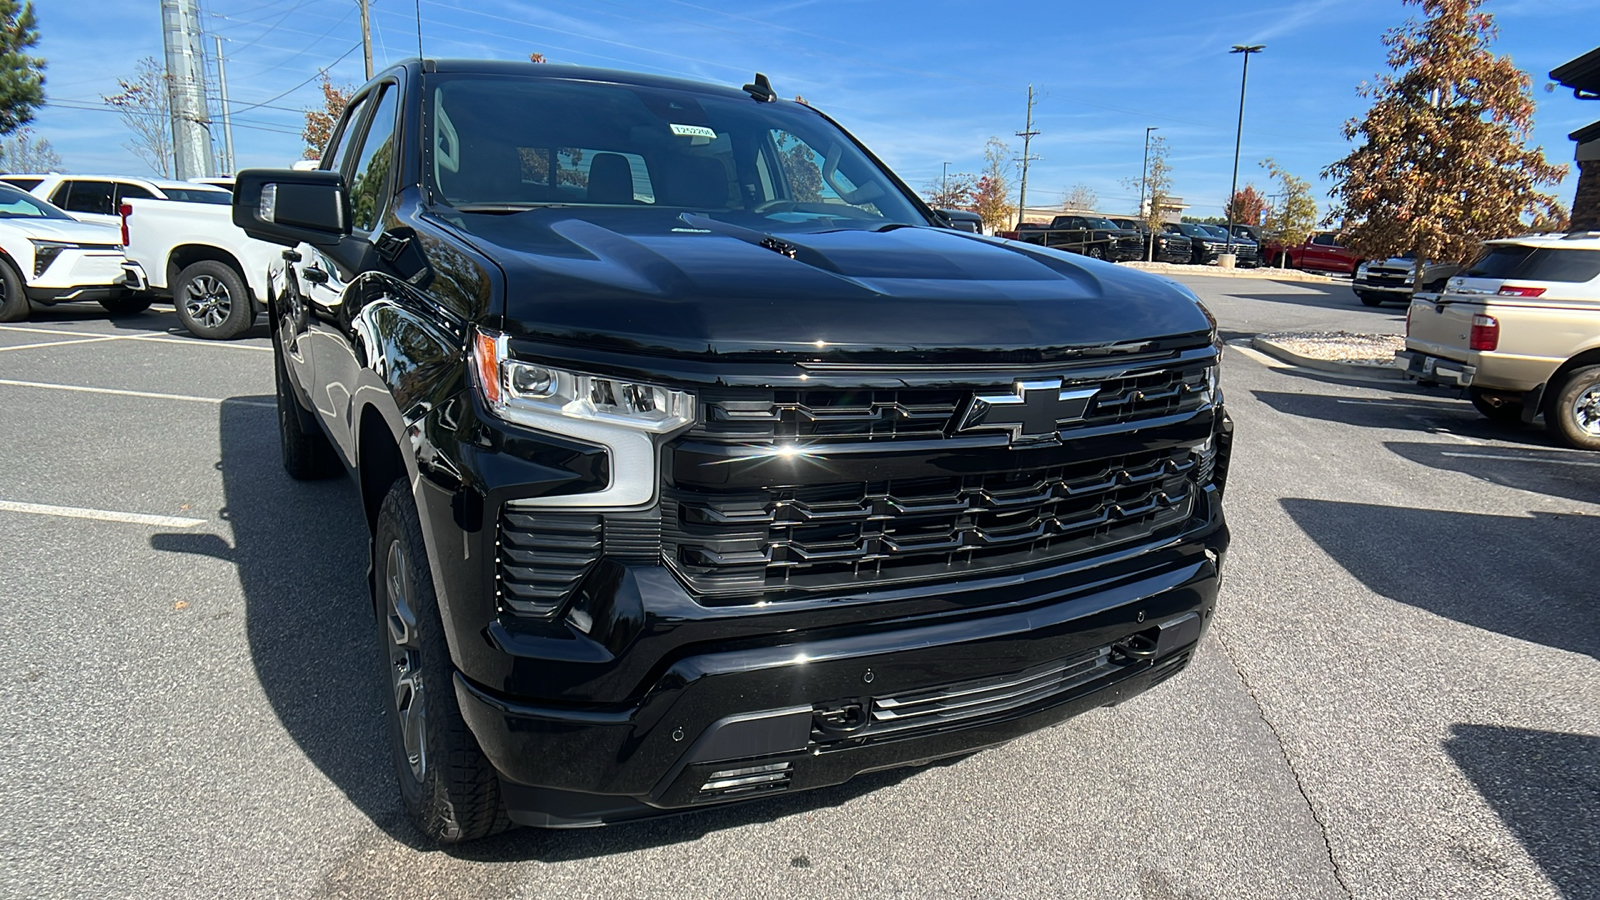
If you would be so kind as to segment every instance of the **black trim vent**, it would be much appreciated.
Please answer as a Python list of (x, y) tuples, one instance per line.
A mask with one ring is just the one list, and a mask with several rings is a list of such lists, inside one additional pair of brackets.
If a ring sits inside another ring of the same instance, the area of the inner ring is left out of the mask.
[(793, 773), (793, 762), (786, 761), (763, 763), (714, 771), (696, 793), (692, 801), (699, 803), (727, 801), (786, 790), (791, 784)]
[(506, 508), (500, 516), (496, 550), (496, 595), (502, 608), (520, 614), (547, 617), (554, 614), (571, 595), (583, 578), (596, 564), (602, 552), (604, 528), (599, 514), (524, 512)]
[(1007, 676), (993, 677), (873, 699), (871, 721), (864, 733), (873, 737), (912, 731), (936, 730), (982, 718), (1001, 715), (1050, 701), (1105, 674), (1111, 667), (1110, 648), (1103, 647), (1081, 655)]
[(642, 564), (655, 564), (660, 561), (661, 549), (662, 519), (659, 508), (653, 508), (644, 512), (632, 513), (605, 513), (603, 539), (605, 556), (620, 562)]
[(1159, 661), (1150, 676), (1150, 686), (1153, 687), (1174, 676), (1184, 669), (1192, 657), (1193, 649), (1191, 648), (1166, 659)]

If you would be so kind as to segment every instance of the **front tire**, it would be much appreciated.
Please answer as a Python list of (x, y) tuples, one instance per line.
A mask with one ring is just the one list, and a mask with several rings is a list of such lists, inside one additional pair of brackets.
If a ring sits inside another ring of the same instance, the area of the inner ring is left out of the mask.
[(414, 824), (430, 841), (454, 845), (502, 831), (511, 826), (501, 799), (498, 777), (463, 720), (456, 698), (453, 671), (422, 538), (418, 515), (407, 478), (399, 480), (389, 490), (378, 515), (374, 547), (374, 583), (379, 654), (393, 759), (405, 806)]
[(24, 285), (20, 275), (8, 264), (0, 262), (0, 322), (13, 322), (26, 320), (30, 311), (30, 305), (24, 289)]
[(208, 340), (230, 340), (240, 336), (253, 325), (256, 313), (246, 284), (238, 272), (224, 263), (206, 260), (191, 265), (182, 270), (173, 289), (173, 300), (179, 320), (192, 335)]
[(1098, 245), (1092, 245), (1086, 250), (1086, 255), (1097, 260), (1106, 260), (1106, 252), (1104, 248)]
[(1588, 366), (1571, 371), (1549, 401), (1545, 411), (1545, 425), (1552, 435), (1568, 445), (1577, 449), (1600, 450), (1600, 366)]
[(1357, 295), (1363, 305), (1370, 307), (1380, 307), (1384, 301), (1384, 297), (1382, 294), (1370, 292), (1357, 292)]
[(98, 302), (107, 312), (114, 316), (131, 315), (141, 313), (151, 305), (152, 301), (141, 295), (103, 299)]

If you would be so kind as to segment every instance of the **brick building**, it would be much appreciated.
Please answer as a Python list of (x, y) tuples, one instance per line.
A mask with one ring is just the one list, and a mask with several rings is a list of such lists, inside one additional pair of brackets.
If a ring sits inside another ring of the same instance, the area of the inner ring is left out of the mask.
[[(1568, 135), (1577, 143), (1575, 159), (1580, 173), (1571, 210), (1571, 231), (1600, 230), (1600, 120)], [(1600, 100), (1600, 47), (1549, 72), (1551, 80), (1572, 89), (1575, 98), (1585, 100)]]

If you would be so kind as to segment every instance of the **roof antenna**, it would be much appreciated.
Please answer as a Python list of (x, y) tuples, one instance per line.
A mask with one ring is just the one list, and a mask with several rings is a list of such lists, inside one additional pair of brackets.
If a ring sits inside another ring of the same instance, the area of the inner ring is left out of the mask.
[(758, 72), (755, 76), (754, 83), (745, 85), (741, 88), (754, 99), (761, 102), (774, 102), (778, 96), (772, 88), (766, 75)]

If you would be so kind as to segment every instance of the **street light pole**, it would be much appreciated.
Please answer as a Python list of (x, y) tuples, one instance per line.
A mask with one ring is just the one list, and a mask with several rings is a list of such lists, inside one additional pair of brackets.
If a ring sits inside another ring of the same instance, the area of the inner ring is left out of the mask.
[(946, 160), (943, 164), (943, 170), (941, 180), (941, 198), (942, 202), (949, 203), (948, 188), (948, 169), (950, 162)]
[(1229, 52), (1243, 54), (1244, 59), (1241, 80), (1241, 89), (1232, 180), (1227, 202), (1228, 237), (1227, 252), (1231, 257), (1234, 253), (1234, 234), (1233, 230), (1235, 199), (1237, 191), (1237, 176), (1242, 136), (1242, 125), (1248, 70), (1248, 62), (1250, 54), (1264, 51), (1264, 45), (1234, 45)]
[[(1146, 185), (1148, 174), (1148, 161), (1150, 137), (1152, 132), (1160, 129), (1156, 127), (1147, 127), (1145, 131), (1144, 160), (1141, 172), (1140, 188), (1139, 215), (1145, 221), (1147, 229), (1151, 218), (1150, 211), (1145, 210)], [(1152, 227), (1150, 238), (1147, 242), (1147, 261), (1153, 261), (1154, 231)]]

